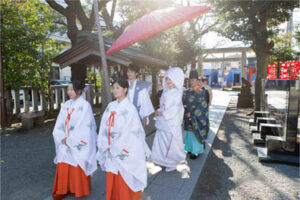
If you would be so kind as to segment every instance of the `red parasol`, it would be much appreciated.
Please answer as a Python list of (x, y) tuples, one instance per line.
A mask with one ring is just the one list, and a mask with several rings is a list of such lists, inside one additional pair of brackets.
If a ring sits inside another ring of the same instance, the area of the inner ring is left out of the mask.
[(161, 32), (191, 19), (199, 16), (210, 10), (210, 7), (204, 6), (189, 6), (185, 7), (180, 7), (157, 10), (145, 15), (139, 19), (130, 26), (126, 28), (119, 38), (114, 42), (110, 48), (105, 54), (109, 55), (131, 45), (139, 41), (144, 40), (148, 38), (157, 33)]

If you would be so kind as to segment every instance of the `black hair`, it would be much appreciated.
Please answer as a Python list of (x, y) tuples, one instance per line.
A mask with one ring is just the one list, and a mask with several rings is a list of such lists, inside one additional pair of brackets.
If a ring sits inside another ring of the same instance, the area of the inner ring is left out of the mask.
[(129, 85), (129, 84), (127, 80), (127, 79), (121, 77), (119, 78), (113, 82), (113, 86), (116, 82), (117, 83), (123, 88), (127, 88), (126, 96), (128, 91)]
[(135, 72), (136, 73), (140, 72), (139, 71), (139, 68), (136, 64), (132, 63), (128, 66), (128, 69)]
[(202, 82), (203, 82), (207, 81), (207, 77), (204, 76), (201, 78)]
[[(73, 87), (73, 89), (77, 95), (81, 95), (82, 92), (85, 87), (84, 83), (78, 80), (72, 80), (71, 83)], [(79, 92), (80, 90), (80, 94)]]

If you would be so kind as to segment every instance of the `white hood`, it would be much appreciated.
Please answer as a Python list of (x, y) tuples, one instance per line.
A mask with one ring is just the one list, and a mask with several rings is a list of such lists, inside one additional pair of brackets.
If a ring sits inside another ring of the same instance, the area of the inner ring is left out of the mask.
[(170, 78), (173, 83), (174, 83), (176, 88), (178, 89), (182, 89), (184, 84), (184, 74), (182, 69), (178, 67), (173, 67), (169, 69), (165, 74), (163, 80), (163, 88), (165, 89), (167, 88), (166, 81), (165, 82), (166, 77)]

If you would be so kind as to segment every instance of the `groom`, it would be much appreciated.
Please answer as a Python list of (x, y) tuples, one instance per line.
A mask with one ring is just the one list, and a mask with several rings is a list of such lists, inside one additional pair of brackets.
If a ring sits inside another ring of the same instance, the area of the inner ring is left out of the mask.
[(152, 83), (144, 81), (138, 81), (137, 79), (137, 75), (139, 70), (138, 66), (133, 63), (129, 65), (127, 72), (128, 79), (129, 85), (128, 95), (127, 96), (129, 100), (136, 108), (138, 112), (143, 125), (144, 126), (148, 124), (149, 122), (148, 118), (154, 111), (154, 110), (149, 94), (151, 89)]

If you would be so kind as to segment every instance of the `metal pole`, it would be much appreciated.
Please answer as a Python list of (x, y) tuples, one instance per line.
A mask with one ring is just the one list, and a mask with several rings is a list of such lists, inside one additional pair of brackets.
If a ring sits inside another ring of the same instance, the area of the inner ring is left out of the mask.
[(227, 86), (223, 83), (225, 83), (224, 79), (226, 78), (224, 78), (225, 72), (224, 74), (225, 70), (225, 65), (224, 61), (225, 57), (225, 53), (223, 51), (223, 58), (222, 62), (221, 66), (222, 64), (221, 70), (222, 68), (222, 84), (221, 82), (222, 86), (221, 85), (222, 88), (225, 87)]
[(99, 1), (95, 0), (93, 2), (94, 5), (95, 19), (97, 27), (98, 36), (99, 44), (99, 48), (101, 57), (102, 69), (101, 67), (103, 81), (102, 90), (103, 94), (102, 95), (101, 101), (102, 105), (102, 109), (105, 109), (109, 102), (113, 100), (112, 99), (110, 89), (109, 79), (107, 65), (106, 56), (105, 52), (104, 43), (102, 35), (101, 24), (100, 25), (99, 15), (98, 2)]
[[(7, 119), (6, 104), (6, 100), (4, 96), (4, 92), (3, 77), (3, 72), (2, 68), (3, 70), (2, 63), (2, 55), (1, 42), (0, 44), (0, 99), (1, 115), (1, 128), (4, 129), (7, 127)], [(0, 32), (1, 34), (1, 29)]]

